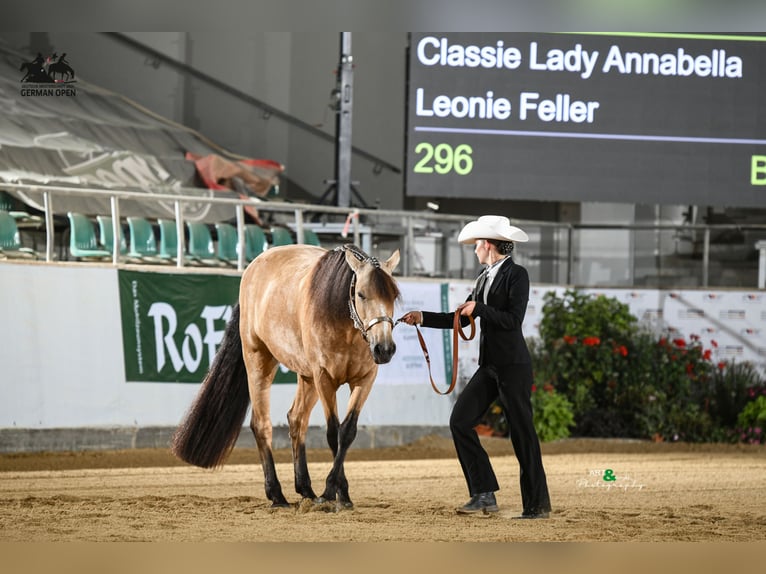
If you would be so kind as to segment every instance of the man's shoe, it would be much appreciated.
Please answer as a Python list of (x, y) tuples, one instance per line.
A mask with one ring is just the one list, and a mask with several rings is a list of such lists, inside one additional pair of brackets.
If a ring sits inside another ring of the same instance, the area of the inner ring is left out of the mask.
[(545, 519), (549, 518), (550, 514), (550, 510), (530, 510), (529, 511), (525, 511), (520, 515), (513, 518), (517, 519)]
[(497, 505), (494, 492), (487, 492), (474, 495), (465, 505), (457, 509), (457, 514), (472, 514), (481, 512), (485, 514), (491, 512), (498, 512), (499, 508)]

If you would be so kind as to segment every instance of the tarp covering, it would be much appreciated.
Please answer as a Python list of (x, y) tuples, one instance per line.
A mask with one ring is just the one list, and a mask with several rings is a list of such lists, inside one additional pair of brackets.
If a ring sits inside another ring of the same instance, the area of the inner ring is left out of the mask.
[[(105, 189), (104, 197), (88, 197), (66, 194), (55, 194), (52, 201), (54, 213), (63, 214), (70, 210), (92, 215), (110, 213), (110, 200), (106, 190), (115, 189), (152, 193), (191, 195), (189, 187), (203, 197), (216, 195), (226, 197), (265, 196), (285, 167), (271, 160), (251, 160), (237, 157), (216, 146), (194, 131), (150, 112), (124, 97), (76, 78), (66, 77), (55, 83), (32, 83), (24, 80), (26, 64), (35, 60), (0, 46), (0, 182)], [(119, 201), (122, 216), (167, 217), (173, 214), (173, 202), (123, 200)], [(232, 205), (212, 206), (202, 203), (185, 206), (185, 217), (210, 222), (234, 218)], [(9, 189), (11, 194), (34, 208), (42, 209), (42, 193)], [(55, 60), (45, 59), (48, 70)], [(68, 62), (75, 71), (77, 62)]]

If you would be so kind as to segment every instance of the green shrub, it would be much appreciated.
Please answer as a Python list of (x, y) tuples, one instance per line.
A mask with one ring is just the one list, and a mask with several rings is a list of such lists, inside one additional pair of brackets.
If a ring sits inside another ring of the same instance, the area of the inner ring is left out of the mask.
[[(538, 339), (529, 340), (537, 388), (549, 386), (570, 403), (575, 423), (572, 433), (576, 436), (625, 437), (694, 442), (732, 440), (738, 416), (762, 379), (758, 371), (749, 363), (712, 363), (712, 349), (705, 349), (695, 334), (686, 339), (671, 333), (657, 335), (640, 327), (627, 306), (610, 297), (587, 295), (569, 289), (560, 297), (552, 292), (545, 295)], [(738, 440), (762, 440), (764, 424), (740, 426)]]
[(751, 402), (747, 403), (738, 417), (738, 424), (739, 440), (751, 444), (766, 444), (766, 390), (763, 390), (761, 394)]
[(566, 438), (570, 435), (570, 429), (574, 424), (574, 417), (571, 403), (562, 395), (556, 392), (552, 386), (548, 385), (541, 387), (533, 386), (531, 397), (535, 429), (541, 443)]

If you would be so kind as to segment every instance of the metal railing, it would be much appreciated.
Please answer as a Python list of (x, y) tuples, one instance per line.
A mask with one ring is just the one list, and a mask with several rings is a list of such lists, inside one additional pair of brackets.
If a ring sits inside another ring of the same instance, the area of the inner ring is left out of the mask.
[[(530, 242), (522, 245), (513, 257), (528, 269), (532, 282), (583, 286), (626, 287), (643, 286), (666, 287), (707, 287), (714, 286), (755, 287), (761, 271), (756, 243), (766, 249), (766, 225), (614, 224), (579, 224), (525, 220), (511, 220), (529, 234)], [(57, 196), (71, 195), (109, 198), (113, 230), (112, 265), (130, 264), (128, 258), (120, 252), (121, 222), (121, 202), (130, 201), (172, 204), (178, 239), (175, 266), (187, 267), (188, 258), (184, 233), (188, 204), (206, 203), (230, 206), (235, 217), (239, 246), (245, 246), (245, 207), (255, 208), (263, 217), (288, 226), (294, 231), (297, 243), (304, 243), (304, 230), (309, 228), (321, 235), (323, 247), (352, 241), (375, 257), (386, 257), (398, 247), (402, 254), (400, 271), (401, 275), (455, 278), (473, 278), (479, 268), (471, 246), (460, 246), (455, 240), (460, 228), (476, 216), (421, 212), (338, 207), (310, 204), (203, 196), (213, 191), (197, 188), (175, 190), (171, 193), (152, 193), (115, 189), (92, 189), (1, 183), (0, 188), (12, 191), (42, 193), (45, 228), (45, 262), (55, 262), (56, 240), (54, 217)], [(714, 241), (715, 237), (726, 233), (751, 234), (734, 248)], [(245, 249), (239, 249), (236, 268), (240, 271), (246, 267)]]

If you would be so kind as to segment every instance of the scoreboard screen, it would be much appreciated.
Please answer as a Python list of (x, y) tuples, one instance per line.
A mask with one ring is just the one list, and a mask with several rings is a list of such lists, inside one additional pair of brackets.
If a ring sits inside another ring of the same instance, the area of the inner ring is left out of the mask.
[(411, 33), (408, 54), (406, 177), (406, 196), (433, 197), (571, 201), (592, 201), (715, 206), (766, 207), (766, 36), (707, 34)]

